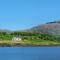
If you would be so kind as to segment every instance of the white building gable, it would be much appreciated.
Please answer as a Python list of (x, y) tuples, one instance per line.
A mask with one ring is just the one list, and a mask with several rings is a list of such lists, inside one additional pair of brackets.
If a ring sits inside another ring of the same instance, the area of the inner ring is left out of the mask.
[(21, 41), (23, 39), (19, 37), (14, 37), (13, 36), (12, 41)]

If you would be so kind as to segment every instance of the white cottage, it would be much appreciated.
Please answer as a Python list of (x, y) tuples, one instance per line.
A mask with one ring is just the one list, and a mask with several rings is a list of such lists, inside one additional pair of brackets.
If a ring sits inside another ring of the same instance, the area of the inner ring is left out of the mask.
[(14, 37), (13, 36), (12, 41), (21, 41), (23, 39), (20, 37)]

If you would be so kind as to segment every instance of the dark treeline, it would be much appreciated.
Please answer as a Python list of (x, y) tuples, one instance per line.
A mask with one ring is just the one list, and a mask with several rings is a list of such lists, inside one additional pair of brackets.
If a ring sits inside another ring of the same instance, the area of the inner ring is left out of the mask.
[(41, 40), (47, 40), (56, 41), (60, 41), (60, 35), (55, 36), (57, 35), (48, 34), (44, 34), (40, 33), (42, 34), (36, 33), (24, 32), (13, 32), (9, 33), (5, 32), (0, 32), (0, 40), (10, 40), (14, 37), (19, 36), (17, 37), (22, 36), (23, 39), (27, 39), (30, 40), (28, 39), (34, 40), (32, 39), (36, 40), (38, 39)]

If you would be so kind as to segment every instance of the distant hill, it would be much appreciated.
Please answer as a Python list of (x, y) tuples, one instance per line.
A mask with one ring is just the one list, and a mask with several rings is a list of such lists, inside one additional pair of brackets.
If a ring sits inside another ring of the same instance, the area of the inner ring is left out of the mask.
[(12, 31), (5, 29), (0, 29), (0, 32), (5, 32), (9, 33), (16, 32), (28, 32), (39, 33), (43, 33), (52, 34), (56, 34), (60, 35), (60, 21), (52, 21), (54, 22), (49, 22), (45, 24), (40, 25), (33, 27), (32, 28), (27, 30), (24, 30), (20, 31), (22, 30), (18, 31)]
[(0, 29), (0, 33), (1, 32), (11, 33), (12, 31), (5, 29)]
[(26, 31), (30, 32), (39, 33), (43, 33), (56, 34), (60, 34), (60, 21), (56, 21), (52, 22), (49, 22), (45, 24), (39, 25), (28, 30)]

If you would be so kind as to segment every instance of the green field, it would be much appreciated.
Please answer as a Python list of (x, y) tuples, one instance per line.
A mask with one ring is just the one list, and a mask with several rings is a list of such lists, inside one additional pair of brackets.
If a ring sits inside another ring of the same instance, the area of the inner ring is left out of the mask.
[[(10, 33), (2, 32), (4, 33), (0, 32), (0, 46), (60, 46), (60, 35), (56, 35), (48, 34), (43, 34), (41, 33), (42, 34), (37, 33), (33, 33), (25, 32), (18, 32)], [(15, 37), (17, 37), (15, 36), (20, 37), (21, 35), (22, 39), (21, 41), (12, 41), (12, 38)]]
[(55, 41), (43, 40), (28, 40), (16, 41), (15, 42), (10, 40), (9, 41), (5, 40), (4, 41), (0, 41), (0, 46), (9, 46), (7, 47), (12, 46), (60, 46), (60, 42)]

